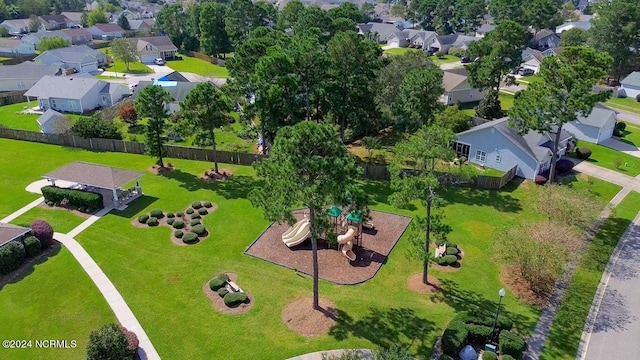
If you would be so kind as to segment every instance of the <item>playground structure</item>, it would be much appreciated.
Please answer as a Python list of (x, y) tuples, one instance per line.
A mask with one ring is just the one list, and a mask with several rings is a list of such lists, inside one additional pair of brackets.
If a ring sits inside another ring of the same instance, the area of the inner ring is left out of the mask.
[[(331, 218), (331, 222), (337, 235), (337, 240), (340, 250), (344, 256), (352, 262), (356, 260), (357, 256), (353, 250), (354, 246), (362, 246), (362, 240), (363, 228), (374, 229), (373, 223), (369, 222), (364, 223), (362, 213), (358, 211), (352, 211), (344, 217), (342, 209), (336, 206), (333, 206), (327, 210), (327, 216)], [(306, 212), (304, 218), (296, 223), (282, 234), (282, 240), (285, 245), (290, 248), (304, 242), (310, 235), (310, 223)]]

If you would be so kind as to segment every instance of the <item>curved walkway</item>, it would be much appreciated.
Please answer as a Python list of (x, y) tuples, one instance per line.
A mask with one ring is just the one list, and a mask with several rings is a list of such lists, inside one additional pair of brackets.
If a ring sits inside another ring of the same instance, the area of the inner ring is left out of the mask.
[(368, 349), (338, 349), (336, 350), (320, 351), (293, 357), (286, 360), (322, 360), (328, 357), (338, 357), (345, 353), (350, 351), (354, 351), (358, 357), (358, 359), (369, 360), (374, 359), (374, 355), (372, 351)]

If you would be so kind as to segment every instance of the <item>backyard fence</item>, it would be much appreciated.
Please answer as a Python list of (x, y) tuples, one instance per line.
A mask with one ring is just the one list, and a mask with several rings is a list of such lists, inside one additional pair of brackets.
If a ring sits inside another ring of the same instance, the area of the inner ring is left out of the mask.
[(22, 91), (16, 91), (4, 93), (0, 94), (0, 106), (8, 105), (18, 103), (24, 102), (26, 99), (24, 95), (26, 92), (26, 90)]
[(496, 177), (480, 175), (477, 176), (475, 183), (477, 188), (492, 189), (499, 189), (503, 187), (510, 181), (515, 177), (517, 170), (517, 166), (515, 166), (500, 177)]
[(93, 49), (99, 49), (108, 47), (112, 44), (109, 42), (101, 42), (97, 43), (95, 42), (91, 42), (88, 46)]
[(0, 51), (0, 56), (6, 57), (10, 59), (8, 59), (1, 61), (0, 62), (3, 65), (14, 65), (19, 64), (26, 61), (30, 61), (34, 59), (37, 55), (33, 54), (34, 55), (26, 55), (6, 53), (1, 53)]
[(217, 59), (214, 57), (207, 55), (203, 53), (197, 52), (190, 52), (189, 55), (196, 58), (215, 64), (217, 64)]
[(111, 120), (118, 116), (119, 110), (123, 107), (130, 106), (134, 106), (134, 100), (128, 98), (121, 101), (110, 107), (105, 108), (97, 112), (95, 115), (101, 119), (106, 121)]

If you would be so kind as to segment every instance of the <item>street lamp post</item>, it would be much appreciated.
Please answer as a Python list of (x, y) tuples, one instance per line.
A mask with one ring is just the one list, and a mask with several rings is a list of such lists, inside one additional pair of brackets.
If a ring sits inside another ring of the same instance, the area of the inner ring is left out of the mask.
[(496, 315), (493, 326), (492, 333), (492, 342), (495, 338), (495, 332), (500, 311), (501, 307), (501, 302), (503, 298), (506, 294), (506, 292), (504, 288), (501, 288), (499, 291), (499, 302), (497, 310)]

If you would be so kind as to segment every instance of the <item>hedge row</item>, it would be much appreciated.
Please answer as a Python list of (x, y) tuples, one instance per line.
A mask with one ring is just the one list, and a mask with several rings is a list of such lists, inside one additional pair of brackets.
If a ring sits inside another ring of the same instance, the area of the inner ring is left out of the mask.
[(25, 246), (19, 241), (11, 241), (0, 248), (0, 274), (4, 275), (9, 273), (14, 270), (18, 269), (24, 262), (26, 258), (26, 253)]
[(57, 204), (66, 198), (70, 205), (81, 207), (85, 207), (93, 210), (98, 209), (103, 207), (103, 199), (101, 194), (97, 193), (72, 189), (66, 189), (48, 185), (42, 188), (42, 193), (46, 201), (52, 201)]
[[(495, 314), (488, 311), (478, 311), (476, 312), (461, 312), (456, 315), (452, 321), (456, 320), (468, 324), (472, 324), (481, 325), (489, 327), (493, 327), (495, 319)], [(513, 321), (509, 317), (502, 313), (501, 313), (498, 318), (496, 325), (497, 329), (510, 331), (513, 327)]]
[(452, 320), (448, 326), (445, 330), (442, 336), (442, 349), (445, 354), (455, 357), (465, 344), (467, 338), (468, 332), (466, 324), (461, 321)]
[(514, 333), (507, 331), (501, 331), (499, 337), (499, 346), (501, 354), (506, 354), (511, 356), (519, 360), (526, 349), (526, 343), (524, 339), (520, 336)]

